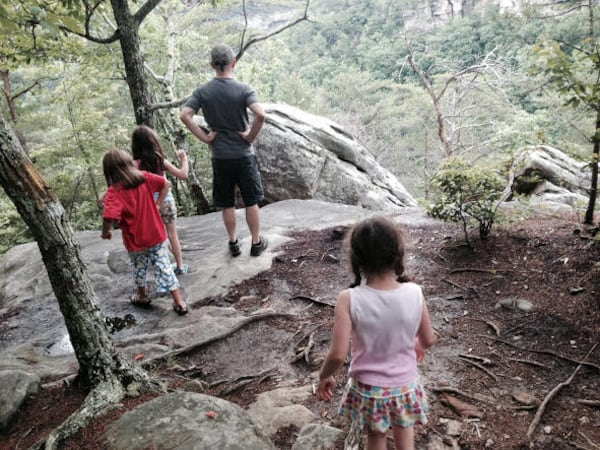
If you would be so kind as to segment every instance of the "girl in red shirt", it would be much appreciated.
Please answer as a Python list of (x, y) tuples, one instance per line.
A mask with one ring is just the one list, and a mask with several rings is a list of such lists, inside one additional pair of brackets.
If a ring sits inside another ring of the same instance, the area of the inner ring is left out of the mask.
[[(131, 261), (133, 278), (138, 290), (130, 299), (133, 304), (146, 306), (150, 304), (147, 285), (147, 274), (149, 266), (153, 267), (158, 293), (171, 293), (174, 302), (173, 307), (178, 314), (182, 315), (188, 312), (187, 306), (182, 299), (178, 281), (172, 269), (167, 251), (164, 244), (167, 238), (164, 225), (158, 210), (158, 207), (169, 191), (171, 183), (164, 177), (136, 169), (133, 159), (128, 153), (118, 149), (107, 152), (103, 159), (103, 171), (109, 187), (103, 199), (104, 205), (102, 239), (112, 239), (111, 229), (114, 222), (118, 222), (124, 243)], [(159, 192), (158, 199), (154, 199), (154, 192)]]

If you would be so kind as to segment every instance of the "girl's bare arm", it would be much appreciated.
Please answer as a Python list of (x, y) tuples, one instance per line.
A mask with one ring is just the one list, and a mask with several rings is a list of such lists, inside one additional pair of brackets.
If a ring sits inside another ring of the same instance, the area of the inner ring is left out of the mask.
[(180, 179), (184, 179), (184, 180), (188, 178), (189, 171), (189, 167), (187, 155), (184, 150), (178, 150), (177, 155), (181, 162), (181, 167), (179, 168), (175, 166), (166, 159), (163, 162), (165, 170), (174, 176)]

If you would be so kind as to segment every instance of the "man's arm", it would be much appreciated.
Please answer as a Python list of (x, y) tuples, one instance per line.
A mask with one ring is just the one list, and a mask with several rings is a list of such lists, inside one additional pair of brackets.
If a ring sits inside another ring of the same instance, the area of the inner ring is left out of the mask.
[(255, 140), (263, 126), (266, 119), (266, 114), (261, 104), (259, 103), (254, 103), (249, 105), (249, 109), (254, 113), (254, 117), (251, 128), (247, 131), (239, 133), (243, 139), (249, 143), (251, 143)]
[(195, 112), (191, 107), (184, 106), (180, 114), (180, 119), (192, 133), (201, 141), (209, 145), (215, 138), (217, 133), (214, 130), (207, 134), (199, 127), (193, 119)]

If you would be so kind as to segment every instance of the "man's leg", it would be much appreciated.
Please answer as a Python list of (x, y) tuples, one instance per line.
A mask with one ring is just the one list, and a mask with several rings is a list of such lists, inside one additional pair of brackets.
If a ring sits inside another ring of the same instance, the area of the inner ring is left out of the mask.
[(236, 229), (236, 222), (235, 207), (229, 207), (227, 208), (223, 208), (222, 213), (223, 220), (230, 242), (234, 242), (237, 240)]
[(252, 239), (252, 244), (257, 244), (260, 240), (260, 222), (259, 207), (257, 204), (252, 206), (245, 208), (246, 220)]

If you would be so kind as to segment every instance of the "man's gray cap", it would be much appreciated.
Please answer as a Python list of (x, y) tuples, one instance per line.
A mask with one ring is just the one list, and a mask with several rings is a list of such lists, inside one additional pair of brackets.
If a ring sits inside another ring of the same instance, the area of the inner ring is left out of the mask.
[(232, 49), (228, 45), (222, 44), (218, 44), (212, 47), (211, 54), (211, 62), (218, 66), (224, 66), (228, 65), (232, 63), (234, 59), (234, 54)]

